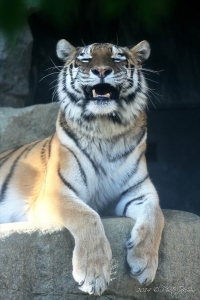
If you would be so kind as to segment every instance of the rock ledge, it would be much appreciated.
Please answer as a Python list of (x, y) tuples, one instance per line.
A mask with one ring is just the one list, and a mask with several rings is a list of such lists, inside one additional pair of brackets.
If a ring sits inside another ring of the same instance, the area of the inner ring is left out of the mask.
[(64, 228), (53, 226), (42, 226), (26, 223), (17, 223), (0, 225), (0, 300), (59, 300), (63, 299), (72, 300), (90, 300), (96, 299), (103, 300), (148, 299), (152, 300), (161, 299), (200, 300), (200, 291), (199, 287), (200, 279), (200, 270), (199, 266), (200, 256), (200, 218), (194, 214), (178, 211), (164, 211), (165, 219), (165, 224), (159, 256), (159, 266), (155, 280), (149, 287), (142, 287), (128, 275), (129, 271), (125, 260), (126, 252), (124, 245), (127, 238), (134, 223), (133, 220), (126, 218), (109, 218), (103, 219), (106, 234), (110, 242), (113, 253), (112, 272), (112, 280), (108, 289), (101, 297), (90, 296), (83, 293), (79, 290), (71, 275), (72, 269), (72, 265), (71, 260), (74, 241), (69, 232)]

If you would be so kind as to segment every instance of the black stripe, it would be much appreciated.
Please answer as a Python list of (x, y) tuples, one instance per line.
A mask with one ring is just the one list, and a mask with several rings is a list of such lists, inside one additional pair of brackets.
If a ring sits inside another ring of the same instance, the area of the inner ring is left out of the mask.
[(9, 159), (12, 154), (22, 147), (24, 146), (20, 146), (16, 148), (0, 159), (1, 161), (0, 166), (1, 168), (3, 164)]
[[(111, 121), (115, 124), (122, 125), (122, 122), (120, 113), (114, 112), (114, 116), (113, 113), (105, 116), (102, 116), (102, 118), (109, 119), (109, 121)], [(81, 116), (85, 121), (89, 122), (91, 121), (95, 121), (93, 120), (97, 119), (97, 116), (92, 113), (85, 115), (83, 112)], [(85, 111), (85, 109), (88, 103), (93, 101), (91, 100), (84, 104), (83, 111)]]
[(27, 152), (24, 157), (26, 158), (31, 150), (39, 143), (42, 141), (40, 140), (36, 142), (32, 145), (31, 145), (29, 149), (27, 149)]
[(136, 189), (148, 178), (149, 178), (149, 177), (148, 173), (142, 180), (138, 182), (134, 185), (127, 189), (123, 192), (122, 191), (121, 197), (130, 192), (135, 190)]
[[(145, 197), (145, 195), (142, 195), (142, 196), (135, 198), (126, 203), (126, 204), (123, 211), (123, 216), (126, 216), (127, 210), (129, 206), (129, 205), (138, 200), (143, 200)], [(145, 201), (138, 203), (140, 204), (144, 202)]]
[(77, 99), (74, 94), (68, 91), (66, 85), (66, 81), (67, 73), (68, 69), (63, 73), (62, 86), (64, 92), (65, 92), (72, 102), (77, 102)]
[[(86, 186), (87, 186), (87, 179), (84, 169), (82, 167), (80, 162), (75, 154), (71, 149), (67, 148), (67, 149), (74, 157), (78, 165), (81, 175)], [(63, 145), (65, 148), (67, 147)]]
[[(128, 104), (129, 102), (133, 102), (134, 101), (136, 97), (138, 92), (142, 92), (140, 87), (141, 79), (141, 74), (138, 70), (137, 74), (138, 76), (138, 83), (137, 87), (134, 92), (132, 92), (126, 96), (127, 97), (122, 99)], [(130, 79), (127, 80), (130, 82)], [(131, 72), (133, 71), (132, 69)]]
[(74, 80), (72, 78), (71, 83), (71, 85), (73, 89), (76, 93), (81, 94), (81, 91), (75, 88)]
[[(63, 72), (62, 87), (63, 91), (65, 92), (72, 102), (77, 102), (78, 100), (76, 96), (76, 94), (74, 94), (68, 91), (66, 85), (67, 80), (66, 82), (67, 73), (68, 69), (70, 73), (70, 68), (69, 68), (64, 72)], [(72, 75), (71, 73), (70, 76), (73, 81)]]
[(65, 111), (69, 105), (71, 103), (67, 103), (64, 108), (64, 113)]
[(41, 149), (40, 156), (42, 161), (45, 166), (46, 164), (46, 154), (45, 156), (46, 152), (46, 146), (48, 142), (48, 140), (46, 141), (45, 142), (42, 147)]
[(132, 80), (128, 80), (129, 85), (127, 86), (127, 90), (132, 88), (133, 86), (133, 81)]
[(0, 202), (2, 202), (4, 200), (7, 189), (10, 181), (14, 173), (16, 167), (19, 160), (25, 152), (29, 150), (31, 147), (31, 149), (37, 144), (39, 143), (37, 141), (35, 144), (30, 146), (29, 144), (18, 156), (14, 161), (10, 170), (10, 171), (6, 177), (2, 185), (1, 191), (0, 194)]
[(115, 113), (113, 115), (113, 113), (109, 115), (108, 116), (109, 120), (110, 120), (115, 124), (117, 124), (122, 125), (122, 121), (121, 118), (120, 113), (113, 112)]
[(117, 155), (111, 159), (108, 160), (111, 162), (116, 162), (118, 160), (122, 159), (126, 159), (127, 158), (129, 154), (133, 152), (136, 146), (134, 145), (133, 147), (121, 154)]
[(140, 86), (141, 80), (141, 72), (139, 71), (137, 72), (138, 78), (138, 85), (135, 91), (135, 93), (140, 92), (141, 92)]
[(73, 79), (73, 73), (72, 72), (73, 66), (72, 62), (69, 67), (69, 73), (71, 81), (72, 83)]
[(100, 172), (99, 171), (100, 169), (102, 173), (106, 176), (107, 176), (107, 172), (106, 171), (103, 167), (103, 165), (99, 165), (98, 163), (97, 167), (95, 164), (96, 170), (96, 171), (99, 175)]
[(123, 158), (125, 159), (131, 152), (133, 152), (138, 145), (140, 143), (146, 132), (146, 125), (145, 128), (144, 126), (138, 135), (135, 139), (136, 140), (137, 140), (136, 144), (128, 150), (127, 150), (121, 154), (115, 156), (114, 158), (108, 160), (111, 162), (114, 162)]
[(70, 64), (69, 72), (71, 80), (71, 87), (72, 87), (75, 92), (76, 90), (76, 93), (80, 94), (81, 92), (77, 89), (75, 87), (73, 76), (73, 71), (72, 73), (73, 67), (73, 63)]
[(72, 102), (76, 103), (78, 100), (75, 94), (74, 94), (70, 92), (66, 89), (65, 88), (65, 92)]
[(131, 78), (133, 79), (134, 72), (135, 68), (135, 66), (131, 64), (130, 66), (131, 68)]
[(135, 92), (131, 92), (131, 93), (127, 95), (127, 102), (134, 101), (137, 93), (137, 91), (133, 91)]
[(53, 134), (50, 139), (49, 141), (48, 150), (48, 158), (50, 158), (51, 154), (51, 144), (54, 137), (54, 134)]
[(79, 195), (76, 189), (67, 181), (65, 179), (61, 173), (60, 170), (60, 166), (58, 169), (58, 174), (60, 178), (65, 185), (66, 186), (75, 193), (78, 198), (79, 196)]
[[(13, 152), (11, 151), (15, 151), (16, 148), (12, 149), (9, 149), (4, 151), (0, 153), (1, 159), (0, 157), (0, 161), (6, 157), (11, 153)], [(8, 153), (5, 155), (5, 154), (7, 151)]]
[(99, 173), (99, 171), (93, 160), (92, 160), (87, 152), (83, 149), (82, 148), (78, 141), (77, 137), (75, 135), (69, 128), (66, 123), (65, 118), (63, 113), (61, 113), (59, 123), (62, 128), (67, 135), (75, 142), (76, 146), (80, 149), (90, 162), (92, 165), (94, 169), (97, 174)]
[(132, 92), (125, 97), (121, 97), (121, 99), (125, 101), (127, 105), (128, 104), (131, 102), (135, 102), (134, 101), (137, 95), (137, 92), (135, 91), (133, 92)]
[(125, 179), (123, 183), (126, 184), (131, 178), (135, 173), (136, 175), (136, 173), (138, 169), (139, 163), (141, 159), (144, 154), (144, 152), (142, 152), (134, 165), (134, 167), (128, 175), (126, 181)]
[[(85, 121), (89, 122), (92, 121), (93, 121), (98, 117), (92, 113), (85, 115), (83, 112), (81, 116)], [(85, 112), (85, 108), (87, 103), (85, 103), (83, 111), (84, 110)]]
[(138, 138), (137, 142), (137, 146), (139, 144), (145, 135), (146, 133), (146, 125), (142, 127), (140, 133), (139, 132), (139, 137), (136, 138)]
[(65, 70), (63, 70), (63, 74), (62, 75), (63, 77), (61, 81), (62, 81), (62, 86), (64, 91), (66, 91), (66, 79), (67, 69)]

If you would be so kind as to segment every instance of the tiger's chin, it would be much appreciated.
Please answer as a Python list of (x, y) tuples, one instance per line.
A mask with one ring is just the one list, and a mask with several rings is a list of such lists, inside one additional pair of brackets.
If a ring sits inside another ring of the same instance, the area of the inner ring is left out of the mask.
[(103, 116), (113, 114), (117, 111), (118, 107), (118, 106), (115, 100), (113, 100), (103, 97), (98, 97), (98, 98), (91, 101), (87, 104), (86, 109), (86, 114), (91, 114), (95, 116)]

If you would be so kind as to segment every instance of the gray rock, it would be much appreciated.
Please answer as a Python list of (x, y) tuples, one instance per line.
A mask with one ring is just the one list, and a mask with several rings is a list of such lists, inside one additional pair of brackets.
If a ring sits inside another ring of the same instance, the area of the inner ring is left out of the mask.
[(40, 226), (27, 223), (17, 223), (0, 225), (0, 300), (59, 300), (63, 299), (72, 300), (92, 300), (96, 299), (103, 300), (126, 300), (147, 299), (152, 300), (161, 299), (200, 300), (200, 294), (199, 286), (200, 280), (200, 270), (199, 266), (200, 254), (200, 218), (194, 214), (177, 211), (164, 211), (165, 217), (165, 226), (159, 254), (159, 266), (155, 280), (149, 287), (142, 287), (129, 276), (129, 271), (126, 261), (126, 252), (124, 244), (134, 223), (133, 220), (126, 218), (109, 218), (103, 219), (106, 234), (110, 242), (113, 253), (113, 257), (111, 277), (112, 279), (108, 290), (100, 297), (90, 296), (81, 292), (78, 288), (71, 275), (72, 269), (72, 264), (71, 262), (74, 243), (73, 239), (69, 232), (64, 228), (53, 226)]
[(43, 139), (49, 136), (55, 132), (55, 125), (58, 113), (59, 106), (56, 102), (51, 104), (41, 105), (32, 106), (24, 108), (17, 108), (19, 109), (2, 107), (0, 109), (0, 152), (37, 140)]
[(31, 32), (27, 24), (17, 32), (12, 40), (8, 40), (8, 39), (0, 30), (0, 106), (13, 107), (24, 107), (25, 103), (29, 96), (29, 74), (31, 63), (31, 56), (33, 40)]

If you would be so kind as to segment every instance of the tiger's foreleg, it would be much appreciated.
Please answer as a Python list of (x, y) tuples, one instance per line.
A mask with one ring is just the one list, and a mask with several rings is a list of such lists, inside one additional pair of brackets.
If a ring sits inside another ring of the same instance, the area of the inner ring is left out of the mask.
[(108, 286), (110, 279), (110, 266), (112, 255), (109, 243), (105, 235), (104, 229), (100, 219), (99, 215), (90, 208), (85, 207), (81, 209), (80, 214), (77, 214), (77, 221), (80, 217), (80, 227), (76, 225), (77, 228), (71, 230), (75, 239), (75, 247), (73, 253), (73, 277), (78, 283), (81, 290), (90, 294), (101, 295)]
[(53, 191), (53, 188), (56, 184), (56, 180), (54, 176), (54, 181), (51, 185), (51, 191), (48, 187), (48, 192), (44, 193), (42, 198), (37, 201), (33, 210), (34, 219), (41, 220), (45, 222), (51, 222), (65, 226), (72, 234), (75, 240), (75, 244), (72, 261), (73, 265), (73, 276), (78, 285), (81, 290), (90, 294), (100, 295), (107, 287), (110, 280), (110, 266), (112, 254), (108, 240), (107, 240), (101, 220), (98, 214), (76, 196), (71, 190), (61, 186), (59, 190)]
[(95, 294), (99, 295), (106, 289), (110, 279), (110, 264), (112, 255), (109, 243), (106, 237), (102, 223), (99, 215), (82, 200), (83, 194), (86, 200), (88, 195), (84, 170), (82, 170), (75, 155), (66, 147), (60, 144), (56, 134), (52, 140), (51, 149), (51, 154), (45, 169), (42, 187), (40, 186), (38, 198), (32, 204), (29, 213), (29, 221), (39, 222), (59, 224), (63, 225), (70, 231), (74, 238), (75, 242), (75, 247), (73, 253), (73, 277), (78, 283), (81, 290), (90, 294)]
[(136, 279), (142, 284), (150, 284), (154, 279), (158, 264), (158, 253), (164, 222), (164, 218), (161, 209), (160, 209), (158, 196), (156, 190), (147, 175), (146, 178), (137, 184), (129, 188), (123, 196), (117, 206), (116, 211), (117, 215), (122, 216), (131, 217), (136, 221), (131, 233), (130, 237), (126, 243), (127, 251), (127, 261), (130, 267), (130, 273), (132, 277)]

